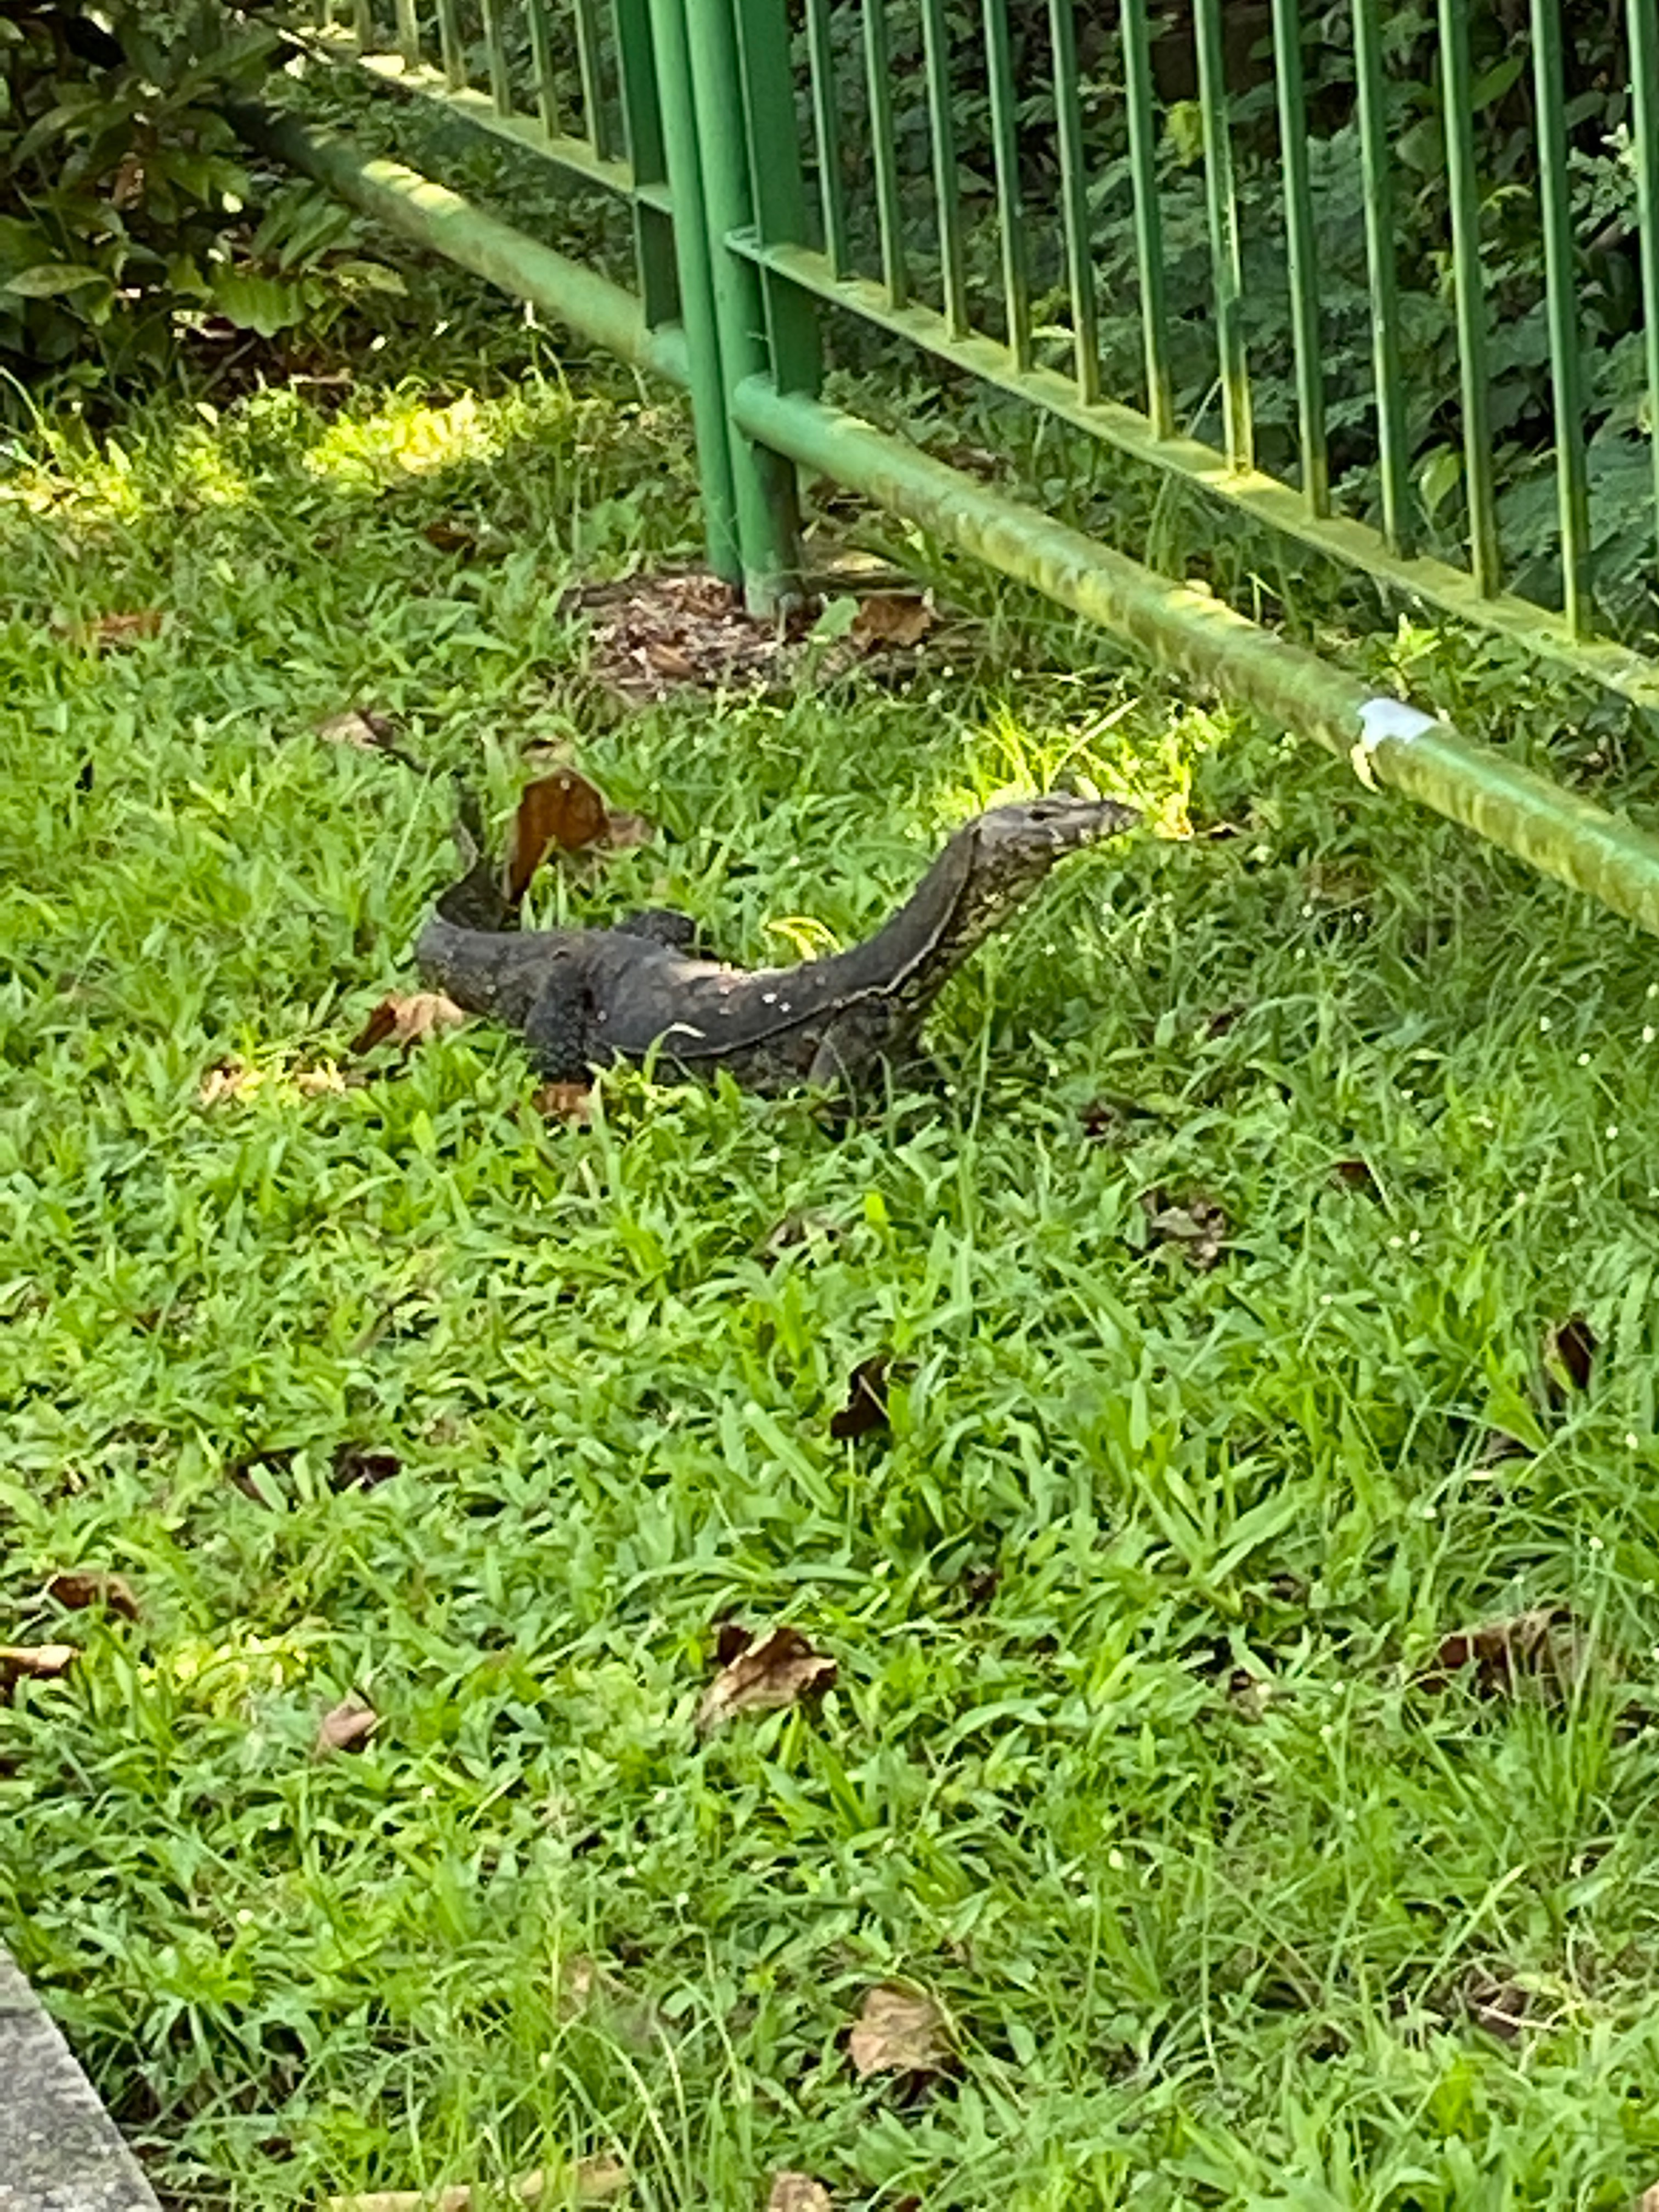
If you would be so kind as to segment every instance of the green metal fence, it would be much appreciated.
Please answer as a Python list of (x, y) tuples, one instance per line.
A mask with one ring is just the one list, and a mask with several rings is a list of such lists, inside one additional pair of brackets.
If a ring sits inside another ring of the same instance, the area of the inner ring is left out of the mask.
[(1644, 650), (1659, 578), (1659, 0), (1566, 14), (1575, 0), (325, 0), (302, 34), (314, 52), (505, 139), (626, 211), (628, 268), (607, 276), (413, 173), (291, 124), (264, 127), (268, 141), (359, 204), (690, 391), (712, 563), (763, 606), (790, 592), (799, 571), (795, 480), (803, 467), (850, 486), (1347, 756), (1363, 776), (1401, 787), (1639, 921), (1659, 928), (1659, 844), (1233, 612), (823, 404), (823, 367), (852, 332), (882, 333), (1206, 496), (1359, 574), (1404, 602), (1438, 609), (1650, 708), (1659, 704), (1659, 661)]

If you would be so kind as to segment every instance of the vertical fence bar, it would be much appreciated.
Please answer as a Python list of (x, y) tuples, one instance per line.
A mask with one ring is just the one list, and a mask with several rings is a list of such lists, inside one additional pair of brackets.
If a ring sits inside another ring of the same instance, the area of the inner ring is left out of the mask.
[(1352, 0), (1356, 77), (1383, 536), (1391, 552), (1409, 556), (1416, 537), (1409, 501), (1408, 454), (1400, 349), (1395, 246), (1393, 223), (1393, 182), (1377, 0)]
[(1574, 245), (1565, 101), (1565, 61), (1559, 0), (1533, 0), (1532, 21), (1538, 133), (1539, 185), (1545, 257), (1546, 305), (1550, 337), (1565, 613), (1570, 633), (1575, 640), (1590, 635), (1589, 533), (1578, 325), (1574, 285)]
[(1638, 204), (1639, 247), (1643, 289), (1650, 438), (1653, 460), (1656, 520), (1659, 523), (1659, 0), (1629, 0), (1629, 36)]
[[(793, 466), (743, 433), (733, 422), (732, 401), (748, 377), (765, 377), (772, 368), (760, 273), (751, 260), (732, 250), (728, 241), (753, 225), (756, 204), (745, 126), (740, 53), (733, 0), (678, 0), (684, 26), (709, 253), (723, 409), (727, 428), (738, 536), (746, 602), (755, 613), (770, 612), (791, 596), (799, 573), (797, 492)], [(780, 120), (793, 125), (792, 103)]]
[(1092, 404), (1100, 395), (1098, 332), (1073, 0), (1050, 0), (1051, 40), (1056, 106), (1056, 119), (1074, 348), (1075, 374), (1079, 400)]
[(1273, 0), (1275, 73), (1279, 118), (1291, 307), (1297, 395), (1302, 493), (1312, 514), (1322, 517), (1330, 512), (1328, 460), (1325, 429), (1323, 380), (1320, 351), (1319, 279), (1310, 181), (1300, 0)]
[(1007, 343), (1016, 366), (1023, 370), (1032, 364), (1029, 279), (1026, 262), (1024, 210), (1018, 166), (1018, 125), (1006, 0), (983, 0), (983, 21), (988, 65), (994, 177), (999, 215)]
[(949, 31), (943, 0), (923, 0), (922, 21), (937, 214), (939, 237), (944, 312), (950, 333), (954, 338), (967, 335), (969, 328), (965, 262), (953, 112)]
[(1175, 419), (1168, 354), (1167, 313), (1164, 281), (1162, 228), (1156, 168), (1156, 127), (1146, 0), (1121, 0), (1121, 31), (1136, 247), (1147, 394), (1147, 416), (1155, 435), (1164, 439), (1174, 434)]
[[(799, 246), (805, 241), (805, 191), (793, 94), (788, 18), (777, 0), (735, 0), (749, 156), (749, 172), (756, 232), (762, 244)], [(763, 270), (761, 279), (773, 377), (780, 391), (817, 394), (821, 380), (822, 364), (818, 309), (810, 296), (787, 280)]]
[(806, 26), (811, 93), (813, 112), (820, 209), (826, 254), (833, 274), (838, 280), (848, 274), (850, 258), (848, 221), (842, 169), (842, 146), (833, 44), (830, 33), (830, 0), (806, 0)]
[[(660, 183), (666, 178), (657, 63), (648, 0), (613, 0), (613, 25), (616, 41), (621, 110), (628, 163), (635, 187)], [(647, 325), (653, 328), (672, 319), (678, 305), (672, 220), (636, 196), (632, 204), (634, 245), (639, 293)], [(541, 0), (529, 0), (533, 11)]]
[(696, 114), (692, 97), (684, 0), (648, 0), (666, 172), (673, 213), (672, 231), (682, 324), (684, 331), (703, 519), (709, 564), (715, 574), (732, 585), (743, 580), (732, 469), (714, 302), (708, 221), (702, 189)]
[(907, 305), (909, 295), (908, 275), (903, 241), (894, 140), (894, 112), (884, 0), (864, 0), (862, 11), (872, 161), (875, 179), (884, 281), (890, 303), (896, 307)]
[(419, 26), (416, 11), (415, 0), (396, 0), (395, 14), (397, 46), (400, 58), (405, 67), (412, 70), (420, 67), (422, 58)]
[(491, 99), (497, 111), (504, 116), (512, 111), (512, 93), (502, 18), (504, 0), (480, 0), (480, 13), (486, 48)]
[(1234, 186), (1220, 0), (1194, 0), (1200, 103), (1203, 127), (1206, 195), (1218, 330), (1218, 355), (1222, 390), (1225, 451), (1233, 468), (1247, 469), (1254, 460), (1251, 404), (1243, 337), (1242, 276), (1237, 197)]
[(574, 0), (577, 52), (586, 133), (596, 154), (603, 160), (615, 153), (605, 108), (599, 54), (599, 26), (596, 0)]
[(538, 118), (544, 131), (550, 139), (561, 135), (552, 28), (549, 15), (549, 0), (526, 0)]
[(463, 88), (467, 82), (465, 51), (459, 19), (458, 0), (438, 0), (439, 35), (441, 62), (447, 84), (451, 90)]
[(1486, 312), (1480, 252), (1480, 210), (1474, 146), (1467, 0), (1439, 0), (1440, 47), (1462, 414), (1472, 574), (1481, 595), (1493, 597), (1501, 590), (1501, 563), (1498, 540), (1486, 385)]

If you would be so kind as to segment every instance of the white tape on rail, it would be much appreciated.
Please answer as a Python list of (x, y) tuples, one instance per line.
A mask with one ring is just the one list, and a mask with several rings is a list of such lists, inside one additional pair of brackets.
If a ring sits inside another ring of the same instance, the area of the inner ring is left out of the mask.
[(1370, 763), (1378, 746), (1384, 742), (1410, 743), (1437, 726), (1438, 718), (1390, 696), (1381, 696), (1367, 700), (1359, 710), (1360, 735), (1351, 750), (1350, 759), (1355, 773), (1372, 790), (1378, 788)]

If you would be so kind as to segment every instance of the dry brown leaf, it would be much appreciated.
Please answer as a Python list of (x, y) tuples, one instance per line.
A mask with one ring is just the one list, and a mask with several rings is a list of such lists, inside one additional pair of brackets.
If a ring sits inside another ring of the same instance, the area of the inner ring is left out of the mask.
[(509, 836), (504, 869), (504, 888), (509, 904), (517, 907), (548, 849), (576, 851), (603, 842), (609, 814), (605, 799), (594, 784), (568, 767), (531, 782), (522, 793)]
[(1509, 1978), (1494, 1975), (1481, 1968), (1474, 1968), (1466, 1975), (1458, 1994), (1462, 2007), (1474, 2023), (1503, 2041), (1515, 2041), (1520, 2035), (1526, 2023), (1530, 2001), (1528, 1993)]
[(78, 1656), (77, 1647), (59, 1644), (48, 1644), (33, 1646), (0, 1646), (0, 1687), (6, 1687), (18, 1679), (52, 1679), (62, 1675)]
[(1218, 1202), (1199, 1194), (1180, 1203), (1173, 1202), (1160, 1188), (1143, 1194), (1140, 1200), (1153, 1233), (1164, 1241), (1184, 1248), (1188, 1264), (1196, 1271), (1207, 1272), (1219, 1262), (1229, 1224), (1224, 1210)]
[(817, 1240), (833, 1243), (841, 1235), (840, 1224), (829, 1214), (809, 1210), (787, 1215), (776, 1223), (757, 1249), (757, 1255), (769, 1264), (787, 1251), (809, 1245)]
[(379, 1726), (379, 1717), (366, 1702), (354, 1696), (347, 1698), (325, 1715), (319, 1725), (315, 1749), (319, 1753), (360, 1750)]
[(395, 1477), (402, 1471), (402, 1459), (389, 1451), (365, 1448), (351, 1443), (342, 1443), (336, 1447), (331, 1460), (333, 1489), (370, 1490)]
[(815, 2178), (804, 2172), (781, 2170), (774, 2175), (767, 2203), (766, 2212), (833, 2212), (833, 2200), (828, 2190)]
[(111, 185), (110, 200), (112, 207), (119, 210), (135, 204), (142, 198), (144, 188), (145, 171), (143, 161), (136, 152), (129, 151), (123, 157), (118, 167)]
[(720, 1632), (721, 1670), (706, 1688), (696, 1717), (698, 1734), (708, 1735), (741, 1712), (783, 1709), (830, 1687), (836, 1679), (836, 1663), (831, 1657), (816, 1652), (800, 1632), (788, 1627), (776, 1626), (753, 1638), (726, 1623)]
[(331, 1066), (302, 1066), (295, 1069), (293, 1079), (295, 1088), (304, 1097), (313, 1097), (343, 1093), (349, 1088), (361, 1085), (363, 1079), (361, 1076), (354, 1076)]
[(1633, 2209), (1633, 2212), (1659, 2212), (1659, 2183), (1656, 2183), (1643, 2193)]
[(1448, 1678), (1472, 1668), (1474, 1686), (1484, 1695), (1514, 1695), (1528, 1681), (1550, 1698), (1560, 1696), (1583, 1678), (1589, 1659), (1588, 1641), (1565, 1607), (1545, 1605), (1447, 1636), (1437, 1647), (1434, 1666), (1419, 1677), (1419, 1687), (1433, 1690), (1445, 1687)]
[(98, 650), (118, 647), (155, 637), (162, 628), (164, 617), (161, 610), (149, 609), (133, 611), (106, 614), (84, 627), (82, 633), (87, 641)]
[(544, 1119), (584, 1124), (591, 1119), (592, 1097), (592, 1086), (578, 1083), (550, 1082), (538, 1087), (533, 1094), (532, 1103)]
[(76, 1610), (100, 1606), (133, 1622), (140, 1618), (137, 1599), (129, 1582), (118, 1573), (98, 1569), (78, 1569), (56, 1573), (47, 1584), (46, 1595), (67, 1609)]
[(647, 660), (656, 672), (679, 682), (695, 681), (696, 674), (696, 667), (686, 653), (675, 645), (662, 640), (647, 640), (643, 648)]
[(1547, 1367), (1579, 1392), (1589, 1389), (1598, 1341), (1583, 1315), (1574, 1315), (1549, 1328), (1545, 1338), (1544, 1354)]
[(927, 2075), (938, 2073), (948, 2067), (951, 2056), (945, 2020), (935, 2003), (926, 1993), (891, 1984), (880, 1984), (866, 1992), (860, 2018), (850, 2032), (848, 2048), (855, 2071), (860, 2079), (884, 2071)]
[(866, 651), (883, 647), (909, 648), (918, 644), (935, 623), (934, 611), (926, 598), (909, 595), (877, 593), (862, 600), (848, 633), (851, 641)]
[(354, 1056), (361, 1056), (384, 1042), (392, 1042), (407, 1048), (448, 1027), (465, 1022), (467, 1012), (441, 992), (422, 992), (409, 994), (390, 994), (378, 1005), (347, 1050)]
[(641, 815), (623, 810), (611, 810), (607, 815), (605, 830), (602, 842), (607, 849), (619, 850), (640, 847), (651, 842), (655, 835), (654, 825)]
[(204, 1109), (210, 1109), (228, 1099), (239, 1099), (249, 1096), (261, 1081), (259, 1072), (231, 1057), (217, 1063), (205, 1073), (198, 1087), (198, 1104)]
[(837, 1440), (855, 1439), (889, 1427), (887, 1394), (890, 1360), (888, 1354), (878, 1353), (860, 1363), (850, 1375), (845, 1402), (832, 1417), (828, 1428), (831, 1437)]
[(422, 533), (425, 539), (439, 550), (451, 554), (471, 552), (478, 543), (476, 532), (464, 526), (440, 519), (426, 526)]
[[(526, 2205), (537, 2204), (552, 2190), (563, 2200), (583, 2205), (606, 2203), (628, 2185), (628, 2169), (613, 2158), (598, 2156), (581, 2159), (572, 2167), (557, 2169), (551, 2175), (539, 2167), (508, 2182), (504, 2194), (508, 2199)], [(475, 2203), (481, 2209), (500, 2202), (502, 2192), (467, 2184), (451, 2185), (437, 2191), (389, 2191), (329, 2197), (327, 2212), (471, 2212)]]
[(322, 742), (342, 744), (368, 751), (380, 751), (395, 736), (395, 726), (386, 715), (354, 708), (314, 725), (314, 735)]

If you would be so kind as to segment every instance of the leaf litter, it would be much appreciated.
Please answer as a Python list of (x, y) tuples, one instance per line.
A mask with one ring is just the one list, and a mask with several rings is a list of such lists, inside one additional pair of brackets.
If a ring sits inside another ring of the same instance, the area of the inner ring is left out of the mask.
[(897, 2073), (922, 2077), (940, 2074), (951, 2064), (953, 2056), (945, 2019), (936, 2002), (923, 1991), (885, 1983), (866, 1991), (859, 2019), (848, 2033), (848, 2054), (860, 2080), (881, 2073)]
[(45, 1644), (33, 1646), (0, 1646), (0, 1694), (6, 1692), (20, 1679), (53, 1680), (64, 1674), (79, 1656), (78, 1647), (62, 1644)]
[(858, 1364), (849, 1377), (846, 1401), (832, 1417), (828, 1427), (830, 1437), (837, 1441), (854, 1440), (889, 1428), (888, 1388), (891, 1357), (879, 1352)]
[(817, 2178), (802, 2172), (786, 2170), (774, 2173), (767, 2200), (766, 2212), (833, 2212), (833, 2200), (829, 2191)]
[(137, 1596), (127, 1579), (117, 1572), (94, 1569), (77, 1569), (54, 1573), (46, 1587), (46, 1596), (66, 1609), (77, 1610), (100, 1607), (135, 1623), (139, 1619), (140, 1610)]
[(361, 1750), (380, 1725), (380, 1717), (366, 1701), (354, 1695), (343, 1699), (324, 1716), (319, 1724), (315, 1748), (319, 1755)]
[(744, 1712), (781, 1710), (828, 1690), (836, 1679), (836, 1662), (815, 1650), (798, 1630), (776, 1626), (757, 1635), (729, 1621), (716, 1632), (720, 1671), (706, 1688), (697, 1707), (696, 1723), (698, 1735), (708, 1737)]
[(1216, 1267), (1222, 1256), (1230, 1224), (1220, 1203), (1201, 1194), (1176, 1201), (1160, 1187), (1142, 1194), (1140, 1202), (1154, 1237), (1183, 1250), (1188, 1265), (1196, 1272), (1207, 1272)]
[(347, 1049), (351, 1057), (361, 1057), (387, 1042), (400, 1046), (406, 1056), (411, 1048), (450, 1027), (464, 1024), (469, 1018), (465, 1011), (441, 992), (418, 992), (411, 994), (389, 994), (378, 1004)]
[(585, 2205), (607, 2203), (628, 2186), (629, 2170), (617, 2159), (601, 2155), (583, 2158), (567, 2166), (534, 2169), (507, 2182), (504, 2190), (466, 2183), (452, 2185), (435, 2191), (384, 2191), (327, 2198), (328, 2212), (476, 2212), (505, 2198), (510, 2202), (532, 2206), (548, 2198), (554, 2203)]
[(808, 603), (773, 618), (751, 616), (734, 587), (703, 571), (667, 571), (584, 586), (567, 596), (564, 607), (589, 617), (592, 673), (626, 705), (656, 704), (684, 688), (758, 693), (792, 682), (802, 662), (836, 673), (872, 654), (907, 652), (919, 646), (938, 620), (930, 593), (886, 592), (870, 593), (860, 600), (838, 635), (833, 625), (826, 648), (818, 606)]
[(1590, 1660), (1589, 1638), (1566, 1607), (1546, 1604), (1511, 1616), (1494, 1619), (1444, 1637), (1437, 1649), (1433, 1665), (1417, 1677), (1420, 1689), (1442, 1691), (1453, 1677), (1467, 1674), (1476, 1692), (1488, 1697), (1515, 1697), (1529, 1686), (1552, 1703), (1565, 1698), (1583, 1680)]

